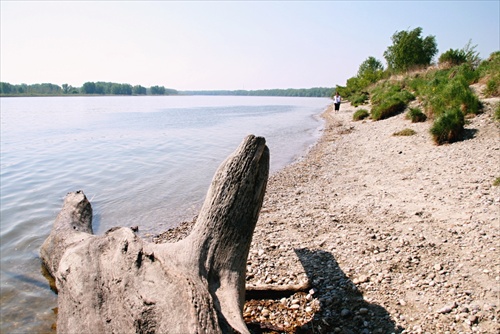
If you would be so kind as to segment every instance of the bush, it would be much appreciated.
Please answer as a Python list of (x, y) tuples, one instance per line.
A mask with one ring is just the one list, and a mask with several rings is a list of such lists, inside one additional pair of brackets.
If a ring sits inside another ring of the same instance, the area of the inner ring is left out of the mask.
[(385, 119), (393, 116), (403, 112), (406, 107), (406, 103), (405, 103), (399, 99), (395, 98), (391, 98), (383, 102), (379, 105), (373, 107), (371, 111), (371, 115), (372, 119), (377, 120)]
[(494, 117), (496, 120), (500, 122), (500, 104), (498, 104), (495, 112)]
[(455, 107), (459, 107), (464, 114), (477, 114), (480, 112), (481, 106), (480, 102), (476, 95), (472, 92), (467, 81), (466, 81), (461, 78), (455, 78), (448, 83), (448, 84), (444, 86), (441, 92), (444, 100), (448, 101), (447, 106), (452, 108)]
[(416, 134), (416, 132), (412, 129), (407, 128), (405, 129), (400, 131), (393, 134), (395, 136), (411, 136)]
[(353, 119), (354, 121), (358, 121), (366, 118), (370, 115), (369, 114), (368, 110), (364, 109), (358, 109), (353, 115)]
[(431, 135), (432, 135), (435, 142), (439, 145), (447, 142), (451, 143), (459, 140), (464, 130), (465, 121), (464, 116), (460, 109), (456, 108), (449, 110), (445, 112), (436, 119), (433, 125), (430, 130)]
[(395, 115), (403, 111), (406, 107), (406, 106), (410, 101), (415, 99), (415, 97), (412, 93), (405, 89), (403, 89), (403, 83), (399, 82), (383, 82), (374, 87), (371, 92), (371, 101), (373, 106), (371, 112), (372, 119), (377, 120), (384, 119)]
[(479, 80), (486, 83), (487, 87), (485, 93), (490, 97), (500, 96), (500, 51), (492, 53), (488, 59), (483, 61), (479, 66), (477, 70), (479, 76)]
[(467, 58), (464, 51), (462, 50), (457, 50), (451, 49), (440, 55), (439, 60), (438, 59), (439, 64), (447, 64), (451, 66), (455, 66), (467, 62)]
[(500, 81), (493, 79), (489, 79), (486, 85), (485, 94), (486, 96), (491, 97), (500, 96)]
[(415, 95), (421, 95), (420, 91), (421, 92), (424, 89), (427, 84), (427, 80), (423, 77), (419, 75), (416, 75), (416, 76), (412, 78), (408, 78), (406, 85)]
[(424, 104), (429, 117), (438, 117), (447, 110), (455, 108), (459, 108), (464, 114), (477, 114), (481, 112), (482, 106), (478, 98), (471, 90), (469, 85), (477, 79), (477, 74), (467, 62), (459, 66), (446, 70), (437, 71), (429, 75), (427, 85), (421, 86), (419, 92), (425, 101)]
[(401, 91), (402, 87), (401, 83), (384, 82), (377, 85), (372, 89), (371, 94), (371, 101), (373, 105), (381, 104), (382, 102), (387, 100)]
[(351, 104), (355, 107), (365, 104), (368, 99), (368, 95), (367, 95), (363, 93), (359, 94), (356, 94), (351, 97)]
[(411, 120), (412, 123), (423, 122), (425, 122), (427, 118), (427, 116), (422, 112), (420, 108), (410, 108), (407, 114), (406, 118)]
[(466, 63), (459, 66), (453, 67), (453, 68), (449, 70), (449, 79), (452, 79), (457, 78), (461, 80), (465, 80), (465, 83), (467, 86), (474, 83), (475, 82), (479, 79), (479, 72), (478, 72), (468, 63)]

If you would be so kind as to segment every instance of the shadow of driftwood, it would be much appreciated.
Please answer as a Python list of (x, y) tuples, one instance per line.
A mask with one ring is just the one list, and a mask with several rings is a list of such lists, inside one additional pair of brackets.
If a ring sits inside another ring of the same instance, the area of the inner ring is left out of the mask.
[(364, 300), (363, 296), (354, 283), (344, 273), (331, 253), (321, 250), (311, 250), (306, 249), (294, 249), (300, 260), (313, 287), (316, 291), (315, 296), (321, 302), (321, 311), (317, 313), (312, 321), (308, 323), (306, 327), (301, 328), (300, 332), (312, 333), (400, 333), (405, 329), (395, 325), (387, 311), (379, 305), (370, 303)]

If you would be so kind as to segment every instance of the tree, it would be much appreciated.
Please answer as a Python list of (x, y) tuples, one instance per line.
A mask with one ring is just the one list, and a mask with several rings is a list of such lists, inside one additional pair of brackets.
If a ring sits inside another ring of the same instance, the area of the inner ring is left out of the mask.
[(111, 86), (111, 94), (116, 95), (132, 95), (132, 86), (129, 84), (123, 84), (113, 83)]
[(364, 89), (371, 84), (376, 82), (382, 78), (384, 68), (382, 62), (371, 56), (370, 56), (361, 64), (358, 70), (357, 76), (359, 85), (361, 89)]
[(137, 85), (132, 88), (132, 93), (135, 95), (146, 95), (146, 88), (140, 85)]
[(379, 71), (383, 71), (384, 68), (382, 62), (377, 59), (371, 56), (370, 56), (361, 64), (358, 70), (357, 76), (360, 77), (364, 77), (378, 72)]
[(393, 45), (389, 46), (384, 53), (384, 57), (387, 61), (388, 67), (391, 71), (398, 72), (404, 72), (416, 67), (430, 65), (433, 58), (438, 51), (435, 36), (428, 36), (424, 38), (421, 38), (422, 28), (418, 27), (411, 31), (397, 31), (392, 37)]
[(0, 93), (1, 95), (13, 93), (15, 92), (15, 87), (9, 83), (5, 82), (0, 82)]
[(95, 94), (96, 92), (96, 84), (93, 82), (87, 82), (83, 84), (82, 89), (81, 89), (83, 94)]
[(63, 92), (63, 94), (68, 94), (72, 87), (69, 85), (65, 83), (66, 84), (62, 84), (62, 87), (61, 85)]
[(165, 87), (163, 86), (152, 86), (150, 90), (152, 95), (164, 95), (165, 93)]

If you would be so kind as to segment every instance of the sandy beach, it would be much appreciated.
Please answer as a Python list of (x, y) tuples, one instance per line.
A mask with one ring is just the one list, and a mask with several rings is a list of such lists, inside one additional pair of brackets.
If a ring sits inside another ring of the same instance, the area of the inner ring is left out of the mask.
[[(500, 186), (494, 186), (494, 180), (500, 176), (500, 123), (492, 118), (500, 98), (482, 99), (485, 112), (468, 120), (464, 140), (440, 146), (434, 144), (428, 130), (432, 122), (412, 123), (403, 114), (381, 121), (352, 121), (352, 115), (358, 109), (345, 102), (338, 113), (331, 106), (323, 114), (325, 125), (322, 136), (303, 159), (272, 175), (269, 180), (264, 202), (254, 234), (247, 265), (247, 299), (243, 314), (251, 333), (500, 333), (500, 243)], [(168, 231), (155, 240), (161, 242), (177, 240), (189, 232), (192, 223), (184, 223), (179, 228)], [(392, 135), (406, 128), (413, 129), (417, 134), (408, 137)], [(264, 294), (274, 289), (290, 290), (270, 297)]]
[[(308, 281), (310, 285), (305, 292), (281, 299), (248, 301), (243, 314), (248, 322), (259, 322), (252, 328), (265, 327), (267, 331), (300, 331), (322, 333), (499, 333), (500, 289), (500, 187), (492, 184), (500, 174), (500, 123), (493, 120), (493, 107), (499, 99), (483, 100), (486, 112), (468, 120), (465, 140), (440, 147), (434, 144), (428, 130), (432, 122), (412, 123), (402, 114), (383, 121), (352, 121), (356, 108), (345, 102), (338, 113), (330, 108), (324, 112), (325, 128), (322, 137), (303, 160), (291, 165), (271, 177), (262, 211), (255, 231), (247, 269), (247, 286), (301, 284)], [(416, 130), (416, 135), (405, 137), (392, 135), (406, 128)]]

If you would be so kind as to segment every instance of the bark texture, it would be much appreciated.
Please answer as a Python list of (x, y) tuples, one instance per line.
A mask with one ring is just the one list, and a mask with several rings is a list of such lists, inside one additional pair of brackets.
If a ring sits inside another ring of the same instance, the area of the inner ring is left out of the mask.
[(269, 165), (269, 152), (263, 137), (247, 136), (237, 150), (222, 163), (215, 175), (196, 223), (188, 237), (175, 243), (167, 244), (156, 244), (147, 242), (138, 237), (130, 228), (113, 228), (100, 237), (92, 234), (92, 207), (82, 191), (69, 193), (48, 237), (42, 246), (40, 252), (43, 262), (56, 281), (59, 307), (57, 325), (58, 333), (249, 333), (241, 314), (245, 298), (245, 280), (246, 262), (254, 230), (262, 204), (268, 177)]

